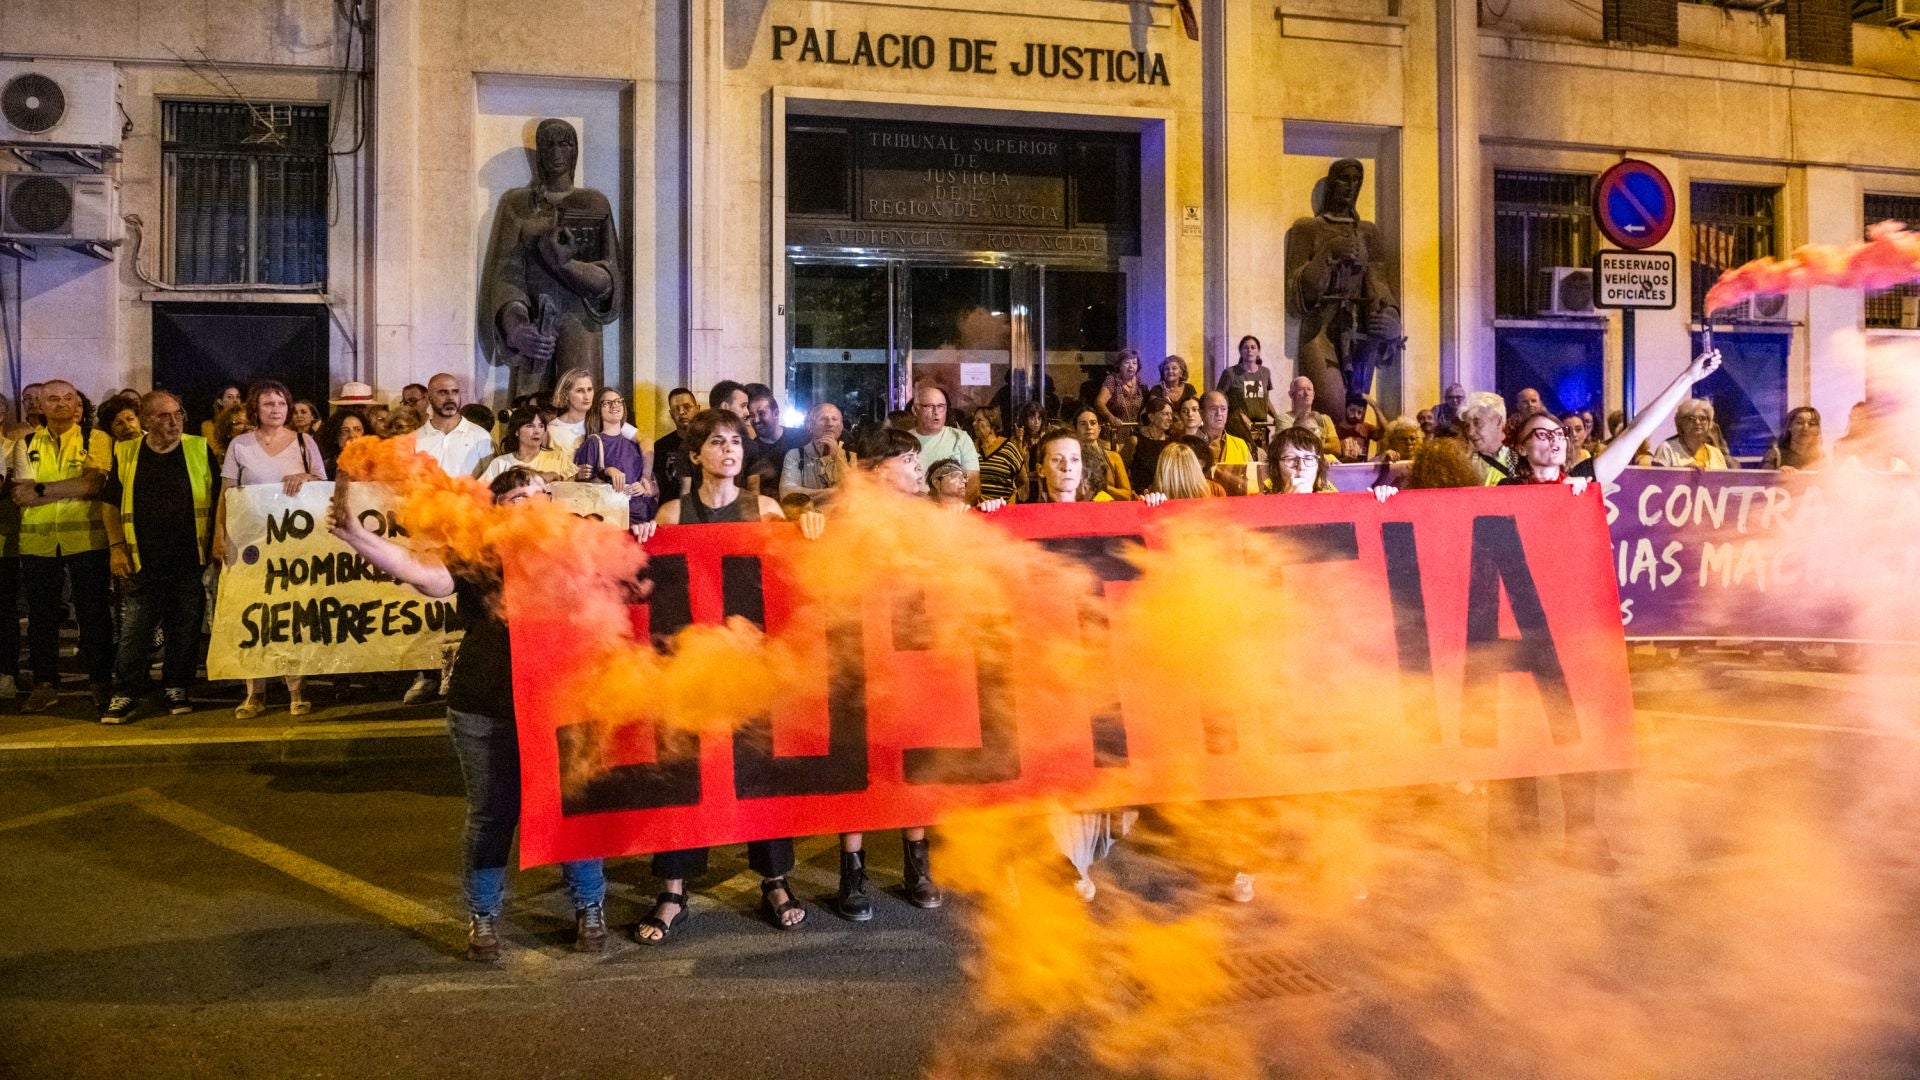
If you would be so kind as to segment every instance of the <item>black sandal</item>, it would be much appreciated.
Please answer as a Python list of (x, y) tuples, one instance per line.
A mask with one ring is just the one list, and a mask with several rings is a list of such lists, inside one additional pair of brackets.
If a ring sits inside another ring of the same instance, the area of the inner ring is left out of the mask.
[[(658, 945), (664, 943), (678, 924), (688, 915), (688, 902), (685, 893), (663, 892), (657, 896), (654, 912), (640, 921), (633, 936), (638, 943), (646, 945)], [(668, 904), (678, 905), (679, 911), (669, 919), (663, 921), (658, 915), (660, 908)], [(658, 938), (644, 937), (638, 933), (639, 928), (656, 928), (661, 932)]]
[[(791, 886), (784, 875), (780, 877), (764, 879), (761, 884), (762, 897), (761, 912), (764, 918), (777, 929), (788, 931), (795, 930), (805, 923), (806, 912), (803, 906), (795, 900)], [(770, 897), (774, 891), (784, 891), (788, 898), (785, 902), (776, 905)], [(801, 911), (801, 918), (789, 923), (782, 917), (790, 911)]]

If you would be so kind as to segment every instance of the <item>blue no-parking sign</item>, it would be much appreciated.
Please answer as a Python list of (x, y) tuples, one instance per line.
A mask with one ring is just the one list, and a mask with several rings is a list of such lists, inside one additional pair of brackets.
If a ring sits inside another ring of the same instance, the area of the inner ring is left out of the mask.
[(1611, 167), (1599, 177), (1594, 190), (1594, 216), (1599, 229), (1609, 240), (1623, 248), (1638, 250), (1653, 246), (1665, 238), (1675, 219), (1676, 206), (1672, 185), (1653, 164), (1629, 158)]

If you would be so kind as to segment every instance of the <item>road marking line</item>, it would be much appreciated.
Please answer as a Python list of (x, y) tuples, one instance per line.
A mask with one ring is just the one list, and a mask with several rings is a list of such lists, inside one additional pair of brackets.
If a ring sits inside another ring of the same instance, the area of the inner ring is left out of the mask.
[(1666, 719), (1738, 726), (1749, 726), (1859, 735), (1920, 742), (1920, 736), (1910, 731), (1792, 721), (1771, 720), (1755, 718), (1728, 717), (1657, 710), (1636, 710), (1639, 716), (1650, 719)]
[(0, 822), (0, 833), (76, 816), (115, 805), (128, 804), (137, 804), (143, 800), (142, 791), (128, 791), (80, 802)]
[(226, 731), (200, 732), (188, 730), (174, 731), (150, 729), (146, 732), (52, 740), (35, 740), (32, 731), (0, 743), (0, 754), (51, 749), (60, 751), (189, 745), (232, 745), (271, 742), (325, 742), (364, 739), (428, 738), (444, 735), (445, 721), (396, 721), (351, 723), (317, 724), (296, 729), (281, 726), (231, 729)]
[[(610, 967), (594, 959), (594, 964), (566, 969), (542, 969), (548, 974), (538, 981), (543, 985), (567, 985), (644, 982), (688, 978), (694, 974), (698, 961), (686, 959), (653, 962), (638, 970), (628, 966)], [(470, 978), (459, 979), (442, 976), (407, 975), (382, 977), (373, 983), (372, 992), (410, 994), (486, 991), (524, 991), (530, 984), (527, 979), (503, 978), (499, 968), (476, 973)]]
[[(749, 896), (758, 896), (760, 875), (748, 868), (703, 892), (730, 906)], [(795, 844), (795, 858), (796, 868), (810, 861), (831, 847), (837, 850), (839, 841), (837, 836), (811, 837)]]
[[(445, 914), (419, 902), (380, 887), (215, 818), (147, 788), (131, 793), (137, 805), (148, 813), (220, 847), (270, 867), (298, 881), (456, 952), (464, 949), (465, 941), (457, 922)], [(516, 950), (522, 955), (549, 964), (554, 961), (540, 950)]]

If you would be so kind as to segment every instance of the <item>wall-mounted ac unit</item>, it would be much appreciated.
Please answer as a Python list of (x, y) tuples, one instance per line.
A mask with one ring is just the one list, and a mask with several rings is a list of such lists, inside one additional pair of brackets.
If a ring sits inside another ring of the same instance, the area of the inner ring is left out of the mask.
[(1539, 269), (1540, 287), (1539, 314), (1561, 316), (1598, 314), (1594, 304), (1594, 283), (1592, 269), (1584, 267), (1551, 267)]
[(1714, 314), (1714, 322), (1726, 322), (1775, 323), (1789, 321), (1787, 295), (1776, 293), (1756, 295), (1722, 309)]
[(0, 61), (0, 144), (10, 143), (68, 147), (119, 147), (121, 131), (118, 75), (112, 63), (15, 61)]
[(1911, 26), (1920, 25), (1920, 0), (1884, 0), (1884, 13), (1889, 24), (1895, 26)]
[(122, 234), (118, 210), (117, 183), (109, 177), (90, 175), (57, 175), (21, 172), (0, 175), (0, 240), (23, 245), (61, 246), (118, 244)]

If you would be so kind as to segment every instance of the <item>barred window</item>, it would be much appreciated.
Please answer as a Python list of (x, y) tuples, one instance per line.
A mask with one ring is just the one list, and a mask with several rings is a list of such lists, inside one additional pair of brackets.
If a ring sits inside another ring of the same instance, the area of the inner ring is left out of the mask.
[(1691, 311), (1696, 322), (1702, 319), (1705, 295), (1724, 272), (1756, 258), (1775, 255), (1777, 188), (1734, 184), (1693, 183), (1690, 192), (1692, 242)]
[(1591, 208), (1592, 175), (1543, 172), (1496, 171), (1494, 183), (1495, 279), (1495, 306), (1497, 318), (1524, 318), (1548, 310), (1552, 286), (1550, 268), (1562, 266), (1591, 266), (1597, 246)]
[(267, 284), (320, 287), (327, 281), (328, 108), (324, 105), (229, 102), (171, 101), (163, 103), (163, 161), (170, 227), (173, 280), (181, 284)]
[[(1920, 323), (1920, 283), (1911, 282), (1882, 290), (1867, 292), (1865, 300), (1865, 322), (1868, 327), (1899, 328), (1916, 328)], [(1868, 227), (1883, 221), (1892, 220), (1902, 222), (1908, 229), (1920, 229), (1920, 196), (1867, 194), (1864, 201), (1864, 221)]]

